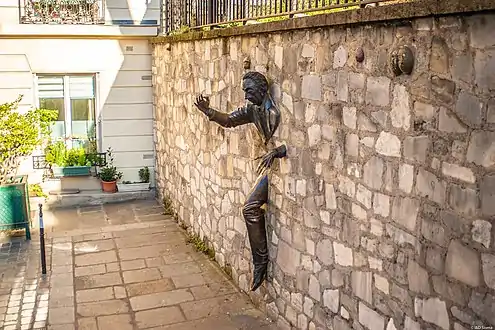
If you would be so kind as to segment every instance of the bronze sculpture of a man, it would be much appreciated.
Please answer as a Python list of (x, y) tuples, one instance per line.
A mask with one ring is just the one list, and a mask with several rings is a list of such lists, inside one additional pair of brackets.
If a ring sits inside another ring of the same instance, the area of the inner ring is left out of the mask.
[[(253, 123), (267, 145), (278, 127), (280, 122), (280, 112), (269, 93), (269, 85), (265, 76), (259, 72), (251, 71), (243, 75), (243, 90), (247, 101), (246, 105), (228, 114), (219, 112), (209, 107), (208, 97), (199, 96), (196, 100), (195, 106), (205, 114), (210, 119), (223, 127), (228, 128)], [(265, 224), (265, 213), (262, 207), (268, 200), (268, 189), (269, 185), (267, 171), (273, 163), (274, 159), (286, 157), (287, 150), (284, 144), (263, 155), (257, 170), (259, 176), (244, 204), (242, 211), (246, 224), (252, 252), (254, 268), (251, 290), (255, 291), (263, 282), (266, 276), (268, 261), (268, 249)]]

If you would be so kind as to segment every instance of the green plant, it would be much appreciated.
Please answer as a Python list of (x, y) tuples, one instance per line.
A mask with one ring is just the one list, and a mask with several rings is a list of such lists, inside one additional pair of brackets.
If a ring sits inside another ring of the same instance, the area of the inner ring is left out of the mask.
[(56, 142), (48, 145), (45, 149), (45, 160), (48, 164), (55, 165), (62, 167), (81, 166), (91, 166), (91, 161), (87, 158), (86, 153), (84, 147), (80, 147), (71, 149), (67, 149), (64, 141), (60, 140)]
[(174, 210), (173, 206), (172, 201), (169, 196), (164, 196), (163, 200), (164, 214), (167, 215), (172, 215), (175, 213)]
[(214, 259), (215, 255), (215, 254), (214, 250), (209, 247), (206, 241), (202, 240), (199, 235), (192, 233), (188, 233), (187, 236), (186, 242), (193, 245), (198, 252), (201, 252), (208, 256), (210, 259)]
[(145, 167), (139, 170), (139, 177), (141, 181), (141, 183), (149, 183), (150, 177), (149, 167)]
[(36, 148), (42, 144), (45, 138), (49, 135), (51, 123), (58, 118), (58, 110), (36, 109), (32, 109), (24, 113), (18, 112), (17, 108), (24, 95), (20, 95), (14, 102), (8, 103), (0, 104), (0, 184), (4, 184), (9, 182), (16, 176), (22, 157), (30, 156)]
[(122, 178), (122, 172), (118, 172), (116, 167), (113, 164), (114, 159), (113, 158), (113, 153), (111, 147), (108, 147), (107, 151), (107, 155), (108, 159), (107, 163), (104, 167), (100, 168), (100, 171), (98, 175), (101, 180), (105, 182), (111, 182), (116, 181)]
[(43, 191), (40, 185), (38, 184), (30, 184), (28, 187), (29, 196), (34, 197), (48, 197)]

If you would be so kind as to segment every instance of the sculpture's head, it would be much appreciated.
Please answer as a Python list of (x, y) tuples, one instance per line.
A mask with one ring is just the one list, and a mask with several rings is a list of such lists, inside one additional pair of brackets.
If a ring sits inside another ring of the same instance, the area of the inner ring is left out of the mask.
[(261, 106), (268, 92), (268, 82), (266, 78), (263, 74), (254, 71), (250, 71), (243, 76), (243, 81), (242, 88), (245, 94), (245, 99), (251, 102), (256, 105)]

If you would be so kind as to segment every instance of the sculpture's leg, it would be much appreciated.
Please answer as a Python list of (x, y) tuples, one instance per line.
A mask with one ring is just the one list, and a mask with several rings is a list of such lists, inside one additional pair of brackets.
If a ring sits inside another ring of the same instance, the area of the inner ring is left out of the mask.
[(265, 211), (261, 208), (268, 200), (268, 175), (263, 175), (258, 180), (246, 201), (243, 208), (243, 214), (246, 224), (250, 242), (254, 265), (253, 280), (251, 290), (254, 291), (263, 283), (267, 272), (268, 258), (268, 250), (265, 223)]

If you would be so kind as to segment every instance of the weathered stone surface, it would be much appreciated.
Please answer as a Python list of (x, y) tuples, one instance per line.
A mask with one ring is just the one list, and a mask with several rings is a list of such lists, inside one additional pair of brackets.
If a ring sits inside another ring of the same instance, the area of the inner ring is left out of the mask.
[(454, 281), (449, 281), (443, 276), (432, 276), (432, 280), (434, 291), (442, 297), (453, 302), (462, 306), (467, 305), (468, 296), (468, 292), (465, 287), (458, 283)]
[(449, 68), (449, 48), (446, 42), (442, 37), (438, 36), (434, 36), (432, 40), (431, 46), (430, 65), (430, 70), (439, 73), (447, 73)]
[(390, 213), (390, 197), (387, 195), (382, 194), (378, 193), (375, 193), (373, 203), (374, 209), (374, 213), (379, 215), (383, 217), (388, 217)]
[(449, 317), (447, 312), (446, 303), (438, 298), (430, 298), (422, 300), (423, 299), (416, 298), (414, 307), (415, 311), (415, 315), (420, 317), (427, 322), (433, 323), (443, 329), (448, 330), (450, 329), (450, 324)]
[(476, 126), (482, 124), (483, 110), (483, 103), (475, 96), (469, 93), (462, 91), (459, 95), (458, 100), (455, 106), (455, 111), (464, 123), (470, 126)]
[(325, 240), (321, 240), (317, 243), (316, 250), (316, 255), (319, 259), (324, 265), (329, 265), (333, 264), (333, 254), (332, 241), (328, 239), (323, 239)]
[(108, 301), (103, 301), (78, 304), (77, 309), (77, 314), (83, 317), (97, 316), (117, 314), (128, 313), (129, 309), (128, 303), (122, 300), (106, 300)]
[(321, 79), (319, 76), (315, 75), (306, 75), (308, 76), (304, 76), (302, 80), (301, 97), (307, 99), (311, 100), (320, 101), (322, 98), (322, 84)]
[(432, 76), (430, 80), (431, 84), (431, 88), (433, 96), (437, 98), (440, 101), (444, 103), (451, 103), (453, 100), (455, 89), (455, 84), (453, 81), (436, 76)]
[(491, 216), (495, 215), (495, 203), (493, 202), (495, 199), (495, 175), (486, 175), (481, 181), (480, 187), (481, 203), (481, 210), (483, 214), (487, 216)]
[(452, 185), (450, 189), (449, 198), (449, 203), (452, 208), (457, 211), (465, 214), (469, 216), (475, 215), (478, 204), (478, 199), (476, 191), (468, 188), (464, 189), (460, 186), (456, 185)]
[(382, 131), (379, 136), (376, 142), (375, 147), (376, 151), (380, 154), (391, 157), (401, 157), (401, 143), (399, 139), (396, 135), (386, 132)]
[(137, 312), (135, 317), (138, 327), (142, 329), (147, 328), (161, 326), (169, 324), (182, 322), (186, 320), (185, 319), (179, 307), (175, 306), (170, 307), (158, 308), (150, 310)]
[(335, 242), (333, 242), (333, 250), (335, 255), (334, 259), (336, 263), (342, 266), (352, 266), (353, 264), (353, 253), (352, 249), (347, 247), (342, 244)]
[(348, 156), (357, 158), (359, 155), (359, 136), (356, 134), (347, 134), (346, 137), (345, 149), (347, 157)]
[(419, 201), (417, 200), (405, 197), (396, 197), (394, 200), (392, 210), (392, 219), (399, 224), (403, 226), (409, 230), (413, 232), (415, 231), (418, 212), (419, 210)]
[(279, 241), (279, 244), (277, 258), (278, 263), (282, 270), (288, 274), (295, 275), (297, 268), (300, 264), (300, 252), (296, 250), (292, 247), (287, 244), (283, 241)]
[(441, 205), (445, 202), (446, 186), (444, 182), (439, 180), (435, 175), (427, 171), (420, 169), (416, 180), (416, 185), (415, 189), (417, 194), (421, 196), (426, 197), (435, 202)]
[(80, 266), (96, 265), (97, 264), (116, 262), (117, 261), (117, 257), (115, 251), (106, 251), (104, 252), (92, 253), (81, 255), (76, 256), (75, 259), (75, 265), (79, 267)]
[(399, 85), (395, 85), (393, 92), (392, 108), (390, 112), (390, 119), (393, 127), (397, 128), (401, 128), (407, 131), (410, 127), (410, 114), (409, 95), (407, 91), (405, 86), (397, 84)]
[(475, 163), (476, 165), (480, 165), (485, 167), (489, 167), (495, 165), (495, 132), (491, 131), (481, 131), (477, 130), (472, 133), (468, 148), (466, 160)]
[(485, 319), (491, 324), (495, 324), (495, 295), (488, 293), (484, 294), (473, 290), (469, 303), (468, 307), (472, 309), (477, 315)]
[(131, 316), (128, 314), (119, 314), (121, 315), (116, 315), (102, 316), (98, 317), (97, 320), (98, 326), (100, 330), (107, 329), (114, 329), (131, 330), (134, 328), (132, 324)]
[(384, 166), (382, 159), (376, 157), (372, 157), (364, 166), (363, 171), (364, 169), (364, 174), (363, 178), (365, 183), (369, 187), (377, 190), (381, 189), (383, 176)]
[(468, 183), (475, 183), (476, 179), (472, 170), (468, 168), (457, 165), (444, 162), (442, 165), (442, 172), (444, 175), (452, 177)]
[(492, 289), (495, 289), (495, 255), (491, 254), (483, 253), (481, 257), (482, 259), (482, 264), (483, 274), (486, 285)]
[(340, 294), (338, 289), (334, 290), (326, 289), (328, 290), (324, 290), (323, 295), (323, 302), (324, 306), (331, 310), (333, 313), (337, 313), (339, 310), (339, 294)]
[(353, 292), (356, 296), (369, 303), (372, 304), (372, 273), (370, 272), (353, 271), (351, 275), (351, 284)]
[(414, 321), (410, 317), (406, 315), (404, 323), (404, 330), (420, 330), (421, 328), (419, 323)]
[(475, 74), (476, 84), (478, 88), (485, 92), (489, 92), (495, 90), (495, 79), (490, 72), (495, 72), (495, 51), (491, 50), (487, 50), (483, 51), (477, 51), (476, 53), (474, 66), (475, 68)]
[(397, 328), (395, 326), (393, 318), (390, 318), (390, 319), (387, 325), (386, 330), (397, 330)]
[(385, 321), (384, 317), (379, 314), (365, 305), (361, 302), (359, 302), (359, 322), (363, 325), (368, 329), (373, 330), (383, 330), (385, 326)]
[(465, 246), (460, 241), (454, 240), (449, 245), (445, 266), (447, 275), (464, 283), (474, 287), (479, 286), (481, 278), (480, 269), (480, 257), (477, 252)]
[(433, 105), (425, 103), (418, 101), (417, 100), (414, 104), (414, 113), (416, 118), (427, 120), (433, 120), (435, 116), (436, 110), (436, 109)]
[(364, 207), (368, 209), (371, 208), (372, 202), (372, 192), (362, 185), (358, 183), (356, 193), (356, 197), (357, 201), (361, 203)]
[(473, 77), (473, 57), (471, 53), (468, 53), (453, 57), (452, 72), (453, 77), (457, 80), (461, 80), (468, 83), (472, 81)]
[(402, 191), (406, 193), (410, 193), (412, 190), (413, 183), (414, 177), (414, 168), (412, 165), (406, 164), (401, 164), (399, 168), (398, 177), (399, 175), (399, 187)]
[(340, 45), (334, 53), (334, 57), (333, 66), (334, 69), (344, 67), (347, 61), (348, 55), (348, 53), (346, 49), (341, 45)]
[(356, 107), (343, 107), (343, 121), (344, 125), (352, 129), (356, 129), (357, 117), (357, 111)]
[(454, 317), (463, 322), (468, 324), (472, 324), (473, 320), (473, 317), (469, 314), (461, 310), (456, 306), (454, 306), (451, 308), (451, 312)]
[(428, 136), (417, 136), (413, 137), (407, 137), (404, 141), (404, 156), (407, 160), (419, 162), (423, 163), (426, 161), (428, 148), (430, 147), (430, 140)]
[(114, 298), (114, 294), (113, 289), (112, 287), (107, 287), (105, 288), (93, 289), (85, 290), (81, 290), (76, 292), (76, 301), (79, 303), (87, 302), (91, 302), (105, 300), (110, 300)]
[(386, 294), (389, 294), (390, 291), (389, 284), (388, 280), (384, 277), (381, 276), (377, 274), (374, 274), (374, 277), (375, 287), (379, 290)]
[(367, 83), (366, 98), (366, 103), (369, 104), (379, 106), (386, 106), (390, 103), (390, 99), (389, 95), (390, 91), (390, 79), (386, 77), (368, 77)]
[(490, 248), (491, 238), (491, 234), (492, 226), (490, 222), (483, 220), (475, 220), (474, 222), (473, 220), (472, 237), (473, 241), (477, 242), (481, 244), (486, 248)]
[(451, 114), (445, 107), (441, 107), (440, 109), (438, 127), (439, 130), (444, 132), (453, 133), (463, 133), (467, 132), (467, 130), (466, 126), (459, 121), (455, 116), (456, 115)]
[(427, 271), (423, 268), (416, 262), (411, 259), (408, 264), (408, 270), (407, 268), (409, 287), (411, 291), (428, 295), (430, 294), (430, 288)]

